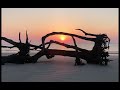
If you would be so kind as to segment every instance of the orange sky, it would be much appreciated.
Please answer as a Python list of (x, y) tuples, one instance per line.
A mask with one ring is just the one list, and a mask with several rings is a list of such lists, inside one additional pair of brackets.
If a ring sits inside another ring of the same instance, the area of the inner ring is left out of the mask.
[[(29, 36), (30, 41), (31, 39), (31, 43), (39, 45), (40, 43), (41, 45), (41, 37), (46, 34), (52, 32), (63, 32), (74, 33), (80, 35), (84, 35), (82, 32), (74, 30), (77, 28), (80, 28), (86, 31), (87, 32), (98, 34), (102, 33), (106, 33), (111, 39), (111, 43), (118, 43), (118, 8), (2, 8), (2, 36), (13, 39), (13, 40), (18, 41), (18, 33), (21, 32), (22, 40), (23, 41), (25, 41), (25, 32), (27, 29)], [(59, 40), (61, 41), (59, 37), (53, 36), (51, 39)], [(73, 40), (68, 37), (65, 38), (67, 39), (63, 42), (71, 42), (69, 41)]]

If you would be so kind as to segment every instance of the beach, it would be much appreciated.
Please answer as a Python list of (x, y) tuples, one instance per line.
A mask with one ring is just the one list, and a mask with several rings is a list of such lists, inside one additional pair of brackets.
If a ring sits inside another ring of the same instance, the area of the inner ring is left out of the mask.
[[(1, 66), (2, 83), (3, 82), (118, 82), (118, 72), (119, 74), (118, 67), (118, 54), (111, 54), (109, 57), (110, 60), (114, 60), (110, 62), (109, 62), (107, 66), (105, 66), (94, 64), (88, 64), (81, 66), (74, 66), (74, 62), (75, 58), (60, 56), (55, 56), (54, 58), (50, 59), (48, 59), (44, 56), (40, 58), (39, 59), (37, 63), (33, 63), (19, 64), (6, 63), (6, 64)], [(85, 62), (84, 59), (83, 61)]]
[[(118, 12), (118, 8), (60, 8), (14, 8), (16, 9), (10, 8), (2, 8), (1, 13), (2, 22), (1, 43), (1, 52), (2, 56), (8, 56), (12, 54), (16, 54), (9, 57), (2, 57), (1, 64), (1, 81), (4, 82), (119, 82), (119, 37)], [(106, 59), (106, 56), (109, 56), (108, 59), (113, 60), (107, 64), (106, 62), (102, 62), (106, 65), (94, 64), (88, 64), (84, 59), (91, 62), (95, 60), (102, 61), (99, 59)], [(75, 66), (75, 59), (77, 64), (83, 64), (79, 62), (80, 58), (86, 65), (79, 65)], [(31, 56), (36, 55), (33, 57), (28, 57)], [(47, 56), (41, 56), (45, 54)], [(52, 59), (46, 59), (50, 57)], [(10, 61), (12, 63), (6, 63)]]

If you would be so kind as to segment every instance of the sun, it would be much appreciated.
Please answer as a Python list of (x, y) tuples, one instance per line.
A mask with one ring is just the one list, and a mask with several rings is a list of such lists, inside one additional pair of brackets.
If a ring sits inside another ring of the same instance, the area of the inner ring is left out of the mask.
[(60, 36), (60, 40), (64, 41), (66, 38), (66, 36), (62, 35)]

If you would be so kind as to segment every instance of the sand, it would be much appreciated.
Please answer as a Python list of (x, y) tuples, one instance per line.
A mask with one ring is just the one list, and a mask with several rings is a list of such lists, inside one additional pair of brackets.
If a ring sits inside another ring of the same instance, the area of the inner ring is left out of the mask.
[(103, 66), (94, 64), (87, 64), (83, 66), (74, 66), (74, 62), (75, 58), (59, 56), (55, 56), (54, 58), (50, 59), (48, 59), (44, 56), (39, 59), (37, 63), (18, 64), (6, 63), (6, 64), (1, 66), (2, 70), (1, 68), (2, 78), (1, 76), (2, 82), (118, 82), (118, 72), (119, 74), (118, 67), (118, 54), (111, 54), (109, 58), (112, 60), (107, 66)]

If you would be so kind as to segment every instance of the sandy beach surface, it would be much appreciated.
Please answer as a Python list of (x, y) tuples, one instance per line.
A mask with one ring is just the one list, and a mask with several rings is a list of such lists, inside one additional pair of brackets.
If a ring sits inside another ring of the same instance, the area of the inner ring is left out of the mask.
[(81, 66), (74, 66), (74, 62), (75, 58), (59, 56), (55, 56), (54, 58), (50, 59), (48, 59), (44, 56), (39, 59), (37, 63), (22, 64), (18, 64), (6, 63), (6, 64), (1, 66), (1, 73), (2, 77), (1, 78), (2, 82), (118, 82), (118, 72), (119, 74), (118, 65), (119, 67), (118, 58), (118, 54), (112, 54), (108, 57), (112, 60), (107, 66), (103, 66), (94, 64), (88, 64)]

